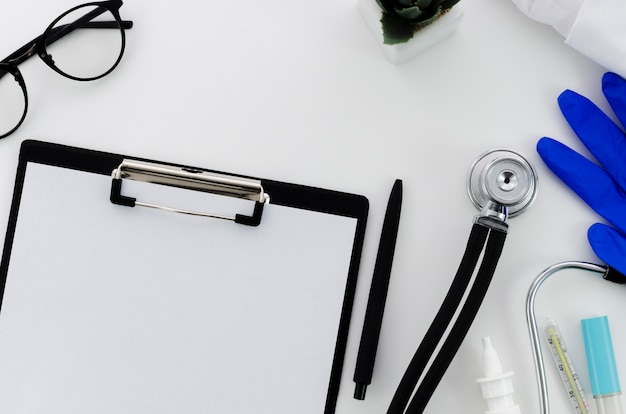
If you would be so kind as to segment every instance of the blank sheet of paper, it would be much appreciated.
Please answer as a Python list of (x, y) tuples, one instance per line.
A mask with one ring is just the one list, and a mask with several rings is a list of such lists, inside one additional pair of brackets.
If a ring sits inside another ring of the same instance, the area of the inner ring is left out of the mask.
[(324, 412), (355, 234), (357, 219), (268, 204), (259, 227), (250, 227), (216, 219), (189, 216), (150, 209), (118, 206), (108, 201), (111, 177), (28, 162), (0, 317), (0, 412), (16, 414), (143, 413), (320, 414)]

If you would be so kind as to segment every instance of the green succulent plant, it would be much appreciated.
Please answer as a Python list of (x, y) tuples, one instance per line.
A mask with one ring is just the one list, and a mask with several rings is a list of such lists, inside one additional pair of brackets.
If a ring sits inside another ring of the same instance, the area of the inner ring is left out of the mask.
[(437, 20), (443, 14), (461, 0), (376, 0), (380, 6), (383, 12), (381, 20), (385, 44), (393, 44), (404, 43), (411, 39), (416, 32), (423, 27)]

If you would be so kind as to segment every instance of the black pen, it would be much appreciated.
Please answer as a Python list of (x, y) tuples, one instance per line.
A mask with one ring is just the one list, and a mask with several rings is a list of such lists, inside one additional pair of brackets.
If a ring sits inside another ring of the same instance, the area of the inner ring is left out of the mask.
[(383, 224), (382, 232), (374, 269), (361, 339), (354, 376), (355, 388), (354, 399), (364, 400), (367, 388), (371, 382), (386, 300), (399, 225), (402, 201), (402, 181), (398, 178), (394, 184), (390, 196)]

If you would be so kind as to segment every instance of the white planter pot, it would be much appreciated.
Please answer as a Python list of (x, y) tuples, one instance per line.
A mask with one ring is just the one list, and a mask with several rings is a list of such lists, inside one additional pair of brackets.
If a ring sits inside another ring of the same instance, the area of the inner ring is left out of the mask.
[(390, 45), (384, 44), (382, 25), (380, 21), (382, 16), (382, 11), (376, 0), (357, 0), (359, 9), (361, 14), (384, 53), (391, 62), (395, 64), (400, 64), (407, 61), (448, 37), (456, 31), (460, 24), (464, 14), (464, 10), (459, 2), (433, 23), (426, 26), (419, 30), (410, 40), (405, 43)]

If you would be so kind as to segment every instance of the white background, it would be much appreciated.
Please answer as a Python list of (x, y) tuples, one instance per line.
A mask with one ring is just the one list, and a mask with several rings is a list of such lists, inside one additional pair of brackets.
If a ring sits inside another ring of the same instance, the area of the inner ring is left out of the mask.
[[(0, 141), (0, 218), (8, 216), (19, 147), (22, 140), (30, 138), (358, 193), (369, 197), (371, 208), (337, 414), (384, 413), (403, 372), (445, 294), (463, 252), (475, 210), (466, 194), (465, 181), (470, 164), (482, 153), (498, 146), (522, 152), (536, 167), (541, 178), (538, 199), (526, 213), (511, 220), (507, 246), (487, 298), (469, 334), (425, 412), (432, 413), (483, 412), (485, 407), (474, 379), (481, 376), (481, 338), (490, 335), (506, 369), (515, 371), (515, 397), (524, 413), (538, 410), (529, 342), (523, 312), (527, 288), (536, 274), (552, 263), (572, 259), (597, 261), (586, 241), (586, 228), (599, 219), (546, 169), (534, 151), (537, 139), (545, 134), (559, 139), (580, 150), (581, 146), (561, 116), (556, 103), (557, 95), (566, 88), (574, 89), (607, 108), (599, 86), (604, 69), (562, 43), (562, 39), (553, 29), (529, 20), (507, 0), (464, 0), (465, 16), (457, 34), (400, 67), (389, 64), (361, 18), (353, 0), (235, 2), (127, 1), (120, 13), (136, 23), (127, 33), (127, 52), (119, 68), (107, 78), (87, 84), (65, 80), (35, 58), (21, 66), (32, 104), (26, 122), (15, 135)], [(352, 377), (371, 276), (388, 195), (395, 178), (405, 181), (402, 219), (374, 379), (365, 402), (352, 400)], [(541, 293), (539, 313), (555, 317), (561, 325), (586, 388), (590, 390), (578, 320), (583, 317), (609, 314), (616, 350), (626, 349), (626, 327), (619, 326), (623, 288), (577, 274), (558, 278)], [(3, 4), (0, 16), (0, 54), (7, 55), (42, 31), (56, 15), (76, 4), (70, 1), (40, 2), (25, 0)], [(548, 364), (554, 412), (571, 410), (552, 367)], [(618, 361), (622, 375), (626, 375), (626, 358), (618, 352)]]

